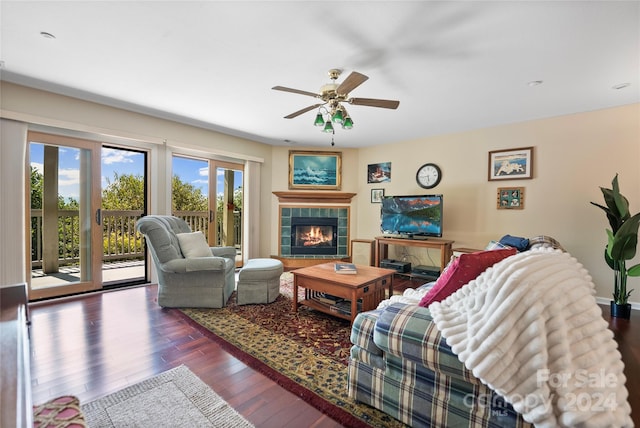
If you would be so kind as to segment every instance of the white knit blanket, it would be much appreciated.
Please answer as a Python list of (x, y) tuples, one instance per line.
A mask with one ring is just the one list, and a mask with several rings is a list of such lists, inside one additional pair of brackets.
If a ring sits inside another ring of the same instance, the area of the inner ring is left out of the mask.
[(433, 319), (452, 350), (474, 375), (503, 397), (528, 421), (539, 427), (633, 427), (621, 355), (595, 300), (595, 287), (589, 274), (576, 259), (561, 251), (543, 248), (517, 254), (498, 263), (443, 301), (429, 306)]

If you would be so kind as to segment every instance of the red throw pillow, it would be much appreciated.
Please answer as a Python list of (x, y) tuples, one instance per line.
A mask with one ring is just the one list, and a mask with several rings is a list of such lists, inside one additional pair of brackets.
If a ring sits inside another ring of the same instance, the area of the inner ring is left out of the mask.
[(421, 300), (419, 306), (428, 307), (431, 303), (441, 301), (478, 276), (488, 268), (501, 260), (517, 253), (516, 248), (510, 248), (461, 254), (457, 259), (453, 261), (437, 280), (434, 285)]

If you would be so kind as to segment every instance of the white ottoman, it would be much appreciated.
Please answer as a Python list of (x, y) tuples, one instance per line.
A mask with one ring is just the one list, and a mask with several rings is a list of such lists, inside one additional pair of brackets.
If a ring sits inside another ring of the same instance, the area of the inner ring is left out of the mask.
[(281, 261), (268, 258), (249, 259), (239, 273), (237, 287), (237, 305), (271, 303), (279, 296), (280, 278), (283, 272), (283, 265)]

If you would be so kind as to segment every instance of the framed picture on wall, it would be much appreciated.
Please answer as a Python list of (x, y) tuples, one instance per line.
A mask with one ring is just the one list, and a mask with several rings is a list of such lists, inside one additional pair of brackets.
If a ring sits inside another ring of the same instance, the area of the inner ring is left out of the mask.
[(367, 170), (367, 183), (374, 183), (391, 182), (391, 162), (384, 162), (386, 163), (369, 164)]
[(289, 151), (289, 189), (335, 190), (341, 190), (341, 152)]
[(488, 161), (488, 181), (499, 180), (529, 179), (533, 178), (533, 147), (523, 147), (525, 148), (510, 149), (506, 150), (490, 151)]
[(524, 187), (502, 187), (497, 189), (497, 209), (524, 209)]
[(371, 203), (381, 203), (384, 196), (384, 189), (371, 189)]

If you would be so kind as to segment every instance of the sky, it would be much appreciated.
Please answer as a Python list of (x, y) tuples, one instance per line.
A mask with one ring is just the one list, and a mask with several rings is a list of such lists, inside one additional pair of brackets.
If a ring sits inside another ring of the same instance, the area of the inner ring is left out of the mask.
[[(143, 167), (144, 155), (139, 152), (108, 148), (103, 148), (101, 155), (101, 182), (103, 188), (107, 186), (109, 180), (113, 181), (114, 173), (123, 174), (132, 174), (142, 176), (144, 171)], [(68, 147), (59, 147), (59, 192), (66, 200), (69, 196), (77, 200), (79, 192), (79, 161), (80, 149)], [(208, 194), (208, 165), (206, 160), (198, 160), (178, 157), (174, 157), (172, 167), (174, 175), (178, 175), (183, 181), (201, 189), (204, 194)], [(31, 143), (30, 148), (30, 165), (36, 168), (41, 173), (43, 172), (44, 148), (43, 144)], [(242, 173), (235, 171), (234, 188), (242, 186)], [(222, 192), (223, 181), (218, 179), (218, 193)]]

